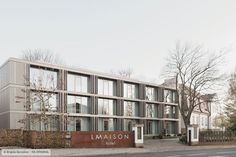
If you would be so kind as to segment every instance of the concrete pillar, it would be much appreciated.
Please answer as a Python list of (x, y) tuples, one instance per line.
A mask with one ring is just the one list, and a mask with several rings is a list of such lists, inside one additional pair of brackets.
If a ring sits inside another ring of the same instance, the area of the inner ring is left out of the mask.
[(143, 133), (144, 135), (143, 128), (143, 124), (137, 124), (135, 125), (134, 125), (132, 129), (134, 132), (134, 139), (135, 147), (139, 148), (143, 148), (144, 146), (143, 142), (144, 144), (144, 138)]
[(188, 129), (187, 136), (187, 140), (190, 146), (191, 145), (197, 145), (199, 142), (199, 126), (197, 125), (189, 125), (187, 129)]

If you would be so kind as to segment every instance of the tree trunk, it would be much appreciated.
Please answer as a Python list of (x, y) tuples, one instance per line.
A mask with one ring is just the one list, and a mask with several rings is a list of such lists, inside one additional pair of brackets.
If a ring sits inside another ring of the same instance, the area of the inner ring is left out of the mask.
[(188, 128), (189, 124), (190, 126), (190, 118), (186, 117), (183, 118), (185, 126), (185, 132), (187, 136)]

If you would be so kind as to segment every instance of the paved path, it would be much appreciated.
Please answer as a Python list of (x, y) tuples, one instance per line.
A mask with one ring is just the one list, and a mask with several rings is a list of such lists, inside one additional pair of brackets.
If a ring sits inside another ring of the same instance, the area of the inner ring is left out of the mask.
[[(180, 151), (185, 152), (189, 150), (190, 151), (205, 150), (209, 149), (230, 148), (234, 148), (236, 151), (236, 145), (234, 146), (224, 146), (220, 145), (216, 146), (188, 146), (178, 143), (178, 139), (164, 139), (162, 140), (157, 139), (153, 140), (145, 140), (145, 147), (143, 148), (100, 148), (72, 149), (71, 148), (65, 149), (51, 149), (52, 155), (56, 157), (69, 156), (73, 157), (74, 156), (89, 156), (115, 154), (137, 154), (135, 155), (142, 153), (140, 154), (153, 153), (159, 153), (173, 151)], [(179, 157), (181, 156), (177, 156), (175, 157)], [(1, 152), (0, 155), (1, 157)]]
[(108, 155), (96, 156), (99, 157), (135, 157), (235, 157), (236, 155), (236, 149), (234, 148), (225, 148), (217, 149), (213, 148), (215, 149), (197, 150), (191, 150), (181, 151), (157, 152), (146, 153), (132, 154), (126, 154), (112, 155)]
[(55, 156), (92, 156), (97, 155), (116, 154), (135, 154), (139, 153), (144, 154), (142, 153), (159, 152), (177, 151), (190, 150), (199, 150), (219, 148), (236, 148), (236, 146), (224, 146), (220, 145), (216, 146), (189, 146), (178, 143), (178, 139), (164, 139), (162, 140), (156, 139), (154, 140), (146, 140), (145, 143), (144, 148), (112, 148), (86, 149), (53, 149), (52, 151), (52, 155)]

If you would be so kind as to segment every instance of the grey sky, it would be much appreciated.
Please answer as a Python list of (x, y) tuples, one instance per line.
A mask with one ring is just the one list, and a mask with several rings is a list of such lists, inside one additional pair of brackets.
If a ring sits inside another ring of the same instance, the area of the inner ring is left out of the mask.
[(46, 48), (60, 54), (67, 64), (76, 65), (90, 69), (104, 72), (108, 72), (112, 69), (117, 69), (129, 67), (133, 68), (136, 75), (148, 80), (155, 79), (159, 79), (160, 73), (168, 54), (168, 50), (172, 49), (177, 40), (203, 44), (206, 48), (215, 49), (226, 47), (234, 48), (227, 56), (224, 70), (231, 71), (236, 64), (234, 50), (236, 46), (236, 0), (132, 0), (32, 0), (0, 0), (0, 65), (9, 57), (19, 57), (23, 49), (32, 48)]

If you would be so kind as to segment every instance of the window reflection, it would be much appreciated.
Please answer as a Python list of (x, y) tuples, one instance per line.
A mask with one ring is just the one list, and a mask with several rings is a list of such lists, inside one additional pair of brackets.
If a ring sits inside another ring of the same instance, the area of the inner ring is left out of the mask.
[(156, 94), (157, 96), (155, 88), (150, 87), (146, 87), (146, 100), (152, 101), (156, 101)]
[(103, 99), (99, 98), (98, 101), (98, 114), (107, 115), (115, 115), (116, 113), (116, 104), (115, 100), (107, 99)]
[(176, 132), (175, 127), (176, 129), (176, 122), (166, 121), (165, 124), (166, 132), (167, 136), (169, 134), (175, 134)]
[(110, 118), (98, 118), (98, 131), (112, 131), (116, 130), (116, 119)]
[(30, 130), (43, 131), (58, 131), (59, 129), (59, 117), (57, 116), (48, 116), (46, 120), (44, 119), (43, 121), (42, 117), (31, 115), (30, 118)]
[(115, 82), (110, 80), (102, 79), (98, 79), (98, 94), (104, 95), (115, 96)]
[(156, 117), (157, 117), (158, 113), (158, 105), (156, 104), (151, 104), (147, 103), (146, 106), (146, 117), (151, 117), (149, 118)]
[(30, 106), (31, 111), (43, 111), (45, 110), (47, 112), (54, 112), (58, 111), (58, 106), (57, 99), (58, 95), (53, 93), (34, 92), (31, 92), (31, 99), (30, 97), (31, 104), (31, 108)]
[(164, 102), (172, 103), (176, 103), (176, 92), (174, 91), (165, 89), (164, 92)]
[(135, 99), (133, 98), (138, 98), (138, 86), (134, 84), (124, 83), (124, 97), (129, 98)]
[(156, 121), (148, 120), (147, 123), (147, 134), (157, 134), (157, 128), (158, 124), (157, 126), (158, 122)]
[(132, 127), (136, 124), (138, 124), (138, 120), (128, 119), (124, 119), (124, 131), (132, 131)]
[(57, 87), (57, 72), (50, 70), (49, 70), (42, 68), (30, 67), (30, 86), (37, 89), (37, 88), (41, 87), (39, 88), (46, 89), (56, 89)]
[(88, 114), (89, 112), (88, 97), (76, 96), (68, 95), (67, 98), (67, 112), (70, 113), (81, 113)]
[(139, 106), (137, 102), (125, 101), (124, 102), (124, 116), (133, 116), (138, 117), (139, 115)]
[(164, 113), (166, 118), (176, 118), (176, 107), (174, 106), (166, 105), (165, 108)]
[(67, 77), (67, 87), (68, 91), (78, 92), (82, 92), (87, 93), (88, 91), (88, 77), (86, 76), (72, 74), (68, 74)]
[(90, 118), (84, 117), (68, 117), (67, 120), (67, 131), (90, 131)]

